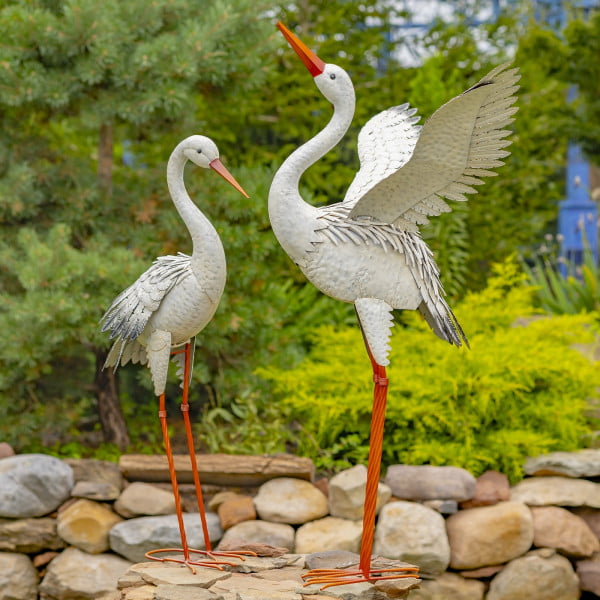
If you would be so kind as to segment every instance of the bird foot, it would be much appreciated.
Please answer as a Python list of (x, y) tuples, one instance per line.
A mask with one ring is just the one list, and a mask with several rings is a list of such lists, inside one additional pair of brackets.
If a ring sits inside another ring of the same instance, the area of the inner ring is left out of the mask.
[(378, 581), (418, 577), (418, 567), (398, 567), (394, 568), (372, 568), (365, 572), (359, 569), (314, 569), (301, 576), (305, 579), (304, 586), (315, 584), (318, 585), (323, 584), (320, 590), (335, 586), (367, 582), (373, 583)]
[[(256, 553), (249, 551), (235, 551), (227, 552), (187, 549), (187, 551), (181, 548), (165, 548), (150, 551), (145, 554), (145, 558), (159, 562), (171, 562), (185, 565), (190, 569), (193, 574), (196, 574), (195, 566), (224, 570), (223, 566), (236, 566), (237, 563), (225, 560), (220, 560), (221, 557), (226, 558), (237, 558), (244, 561), (246, 556), (256, 556)], [(198, 555), (206, 558), (209, 560), (198, 560), (193, 555)], [(163, 553), (169, 553), (165, 556), (156, 556)], [(175, 556), (172, 554), (180, 554), (183, 556)]]

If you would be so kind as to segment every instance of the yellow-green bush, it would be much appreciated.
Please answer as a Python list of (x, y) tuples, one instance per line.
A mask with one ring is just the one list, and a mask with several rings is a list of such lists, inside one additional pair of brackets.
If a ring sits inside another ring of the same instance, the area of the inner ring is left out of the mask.
[[(462, 466), (477, 475), (488, 468), (501, 470), (514, 480), (522, 474), (522, 465), (526, 456), (554, 450), (573, 450), (582, 446), (589, 428), (584, 415), (587, 399), (594, 395), (600, 383), (600, 370), (571, 347), (575, 343), (594, 343), (594, 315), (535, 316), (531, 301), (531, 291), (522, 285), (522, 278), (513, 262), (499, 266), (485, 291), (467, 296), (457, 307), (456, 314), (470, 339), (471, 349), (458, 349), (436, 338), (416, 313), (404, 313), (392, 341), (391, 365), (388, 370), (390, 384), (384, 444), (384, 462)], [(358, 327), (339, 329), (324, 327), (315, 332), (314, 346), (308, 358), (289, 371), (265, 370), (260, 374), (272, 383), (274, 394), (286, 412), (299, 423), (298, 452), (312, 456), (321, 468), (332, 468), (366, 461), (372, 398), (371, 371)]]

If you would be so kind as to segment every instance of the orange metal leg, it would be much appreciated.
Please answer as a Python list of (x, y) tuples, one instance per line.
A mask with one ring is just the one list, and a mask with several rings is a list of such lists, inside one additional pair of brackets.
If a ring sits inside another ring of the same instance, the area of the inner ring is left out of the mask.
[(360, 570), (367, 575), (370, 571), (371, 557), (374, 537), (377, 496), (381, 465), (383, 439), (388, 383), (385, 367), (379, 366), (374, 372), (374, 379), (375, 387), (370, 436), (370, 440), (363, 520), (363, 532), (360, 553)]
[(183, 392), (181, 408), (185, 427), (188, 450), (191, 463), (193, 477), (199, 513), (204, 537), (206, 551), (195, 551), (211, 558), (216, 562), (210, 564), (220, 564), (233, 566), (235, 563), (217, 560), (217, 557), (227, 557), (238, 558), (244, 561), (244, 556), (256, 556), (256, 553), (249, 551), (231, 551), (229, 552), (213, 551), (209, 536), (202, 490), (196, 456), (189, 412), (189, 405), (188, 396), (189, 392), (191, 345), (189, 342), (185, 347), (185, 356), (183, 380)]
[[(189, 549), (184, 523), (178, 484), (167, 424), (167, 415), (165, 401), (165, 393), (160, 396), (159, 403), (159, 417), (161, 425), (163, 440), (169, 468), (169, 473), (175, 501), (176, 513), (179, 527), (182, 546), (181, 548), (167, 548), (150, 551), (146, 554), (146, 558), (157, 561), (166, 562), (173, 562), (185, 564), (195, 573), (195, 569), (192, 566), (191, 552), (196, 552)], [(157, 556), (166, 552), (171, 555), (174, 553), (179, 553), (183, 554), (183, 558), (179, 558), (175, 556)]]
[[(233, 566), (237, 563), (219, 560), (215, 557), (234, 557), (244, 560), (243, 556), (251, 555), (256, 556), (254, 552), (247, 551), (233, 552), (213, 552), (211, 547), (200, 481), (195, 452), (189, 412), (189, 400), (188, 402), (190, 371), (190, 342), (185, 347), (185, 357), (183, 379), (183, 394), (181, 408), (183, 416), (189, 453), (206, 550), (198, 550), (189, 548), (185, 530), (178, 484), (167, 424), (167, 415), (165, 407), (165, 394), (160, 395), (159, 412), (164, 444), (168, 462), (171, 482), (175, 499), (177, 517), (181, 536), (182, 548), (169, 548), (153, 550), (146, 553), (146, 558), (162, 562), (173, 562), (187, 565), (194, 574), (196, 572), (194, 566), (208, 567), (223, 570), (223, 565)], [(183, 554), (183, 559), (175, 556), (160, 556), (166, 553), (170, 554), (177, 553)], [(198, 555), (210, 560), (198, 560), (191, 555)]]
[(363, 530), (358, 569), (313, 569), (304, 575), (305, 585), (322, 584), (321, 590), (334, 586), (363, 582), (369, 582), (418, 576), (418, 567), (401, 567), (386, 569), (372, 569), (371, 564), (371, 559), (375, 529), (375, 522), (378, 486), (380, 474), (388, 383), (385, 367), (376, 363), (365, 339), (365, 342), (373, 370), (374, 388), (374, 399), (370, 435), (370, 444), (367, 473), (363, 519)]

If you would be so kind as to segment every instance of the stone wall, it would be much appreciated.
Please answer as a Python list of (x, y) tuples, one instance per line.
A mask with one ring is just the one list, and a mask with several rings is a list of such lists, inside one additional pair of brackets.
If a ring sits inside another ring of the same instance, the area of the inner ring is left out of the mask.
[[(554, 453), (529, 460), (524, 468), (528, 476), (511, 489), (505, 476), (492, 470), (477, 478), (457, 467), (391, 465), (379, 489), (379, 508), (374, 553), (419, 565), (423, 579), (420, 589), (409, 591), (408, 600), (564, 600), (600, 597), (600, 450), (586, 450), (574, 453)], [(0, 600), (118, 599), (117, 582), (134, 563), (144, 562), (147, 550), (180, 545), (170, 486), (147, 457), (136, 463), (135, 457), (123, 457), (121, 466), (98, 460), (60, 460), (44, 454), (8, 456), (0, 459)], [(244, 464), (246, 485), (239, 485), (232, 468), (220, 474), (230, 485), (203, 482), (208, 508), (208, 527), (213, 546), (235, 546), (240, 540), (285, 548), (302, 556), (329, 550), (359, 551), (366, 468), (360, 464), (327, 480), (310, 481), (315, 470), (302, 459), (290, 457), (255, 457), (258, 472), (249, 475), (250, 458), (228, 457), (232, 464)], [(204, 548), (192, 484), (181, 484), (189, 546)], [(271, 466), (286, 464), (284, 472)], [(199, 455), (199, 464), (210, 459)]]

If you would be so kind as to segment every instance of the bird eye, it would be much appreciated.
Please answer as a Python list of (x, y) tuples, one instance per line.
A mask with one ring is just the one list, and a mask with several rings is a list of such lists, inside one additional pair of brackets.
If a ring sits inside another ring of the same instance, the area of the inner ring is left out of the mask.
[(201, 154), (202, 152), (201, 148), (200, 150), (199, 148), (197, 151), (198, 154)]
[(336, 75), (333, 73), (330, 74), (330, 79), (332, 80), (336, 79)]

